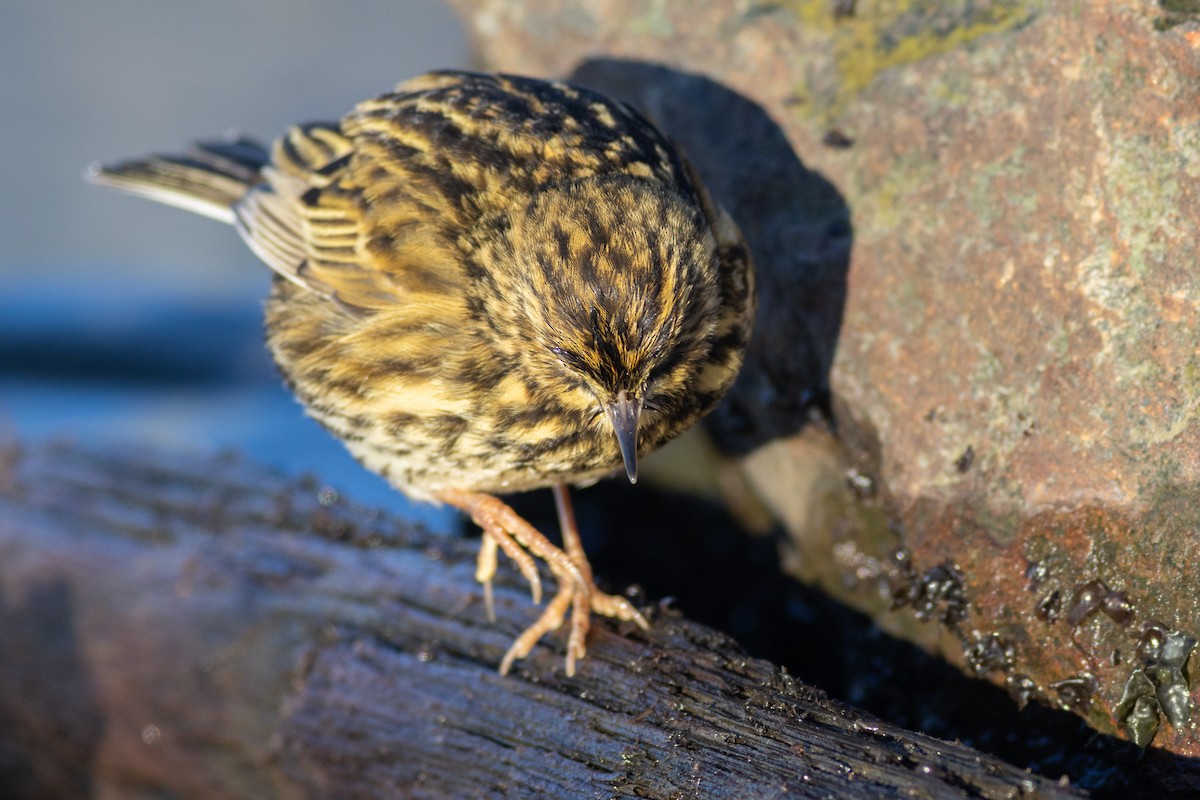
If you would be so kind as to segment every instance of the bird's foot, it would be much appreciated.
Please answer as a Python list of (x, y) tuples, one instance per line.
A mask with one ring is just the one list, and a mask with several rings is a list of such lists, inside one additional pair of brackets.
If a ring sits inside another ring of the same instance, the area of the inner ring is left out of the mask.
[(597, 589), (591, 578), (580, 579), (578, 569), (572, 579), (556, 575), (559, 588), (537, 621), (520, 634), (507, 651), (499, 667), (500, 674), (506, 674), (515, 660), (525, 657), (544, 634), (559, 629), (563, 622), (567, 608), (571, 608), (571, 624), (567, 647), (565, 670), (567, 676), (574, 676), (576, 662), (586, 656), (586, 639), (590, 626), (590, 614), (594, 613), (636, 623), (643, 629), (648, 629), (648, 623), (640, 612), (626, 599), (605, 593)]
[(585, 656), (591, 612), (634, 623), (645, 629), (649, 627), (646, 620), (628, 600), (599, 591), (594, 584), (591, 570), (573, 529), (563, 531), (568, 551), (556, 546), (500, 499), (488, 494), (458, 490), (445, 490), (436, 495), (439, 499), (464, 511), (483, 529), (484, 536), (477, 562), (476, 578), (483, 586), (489, 619), (495, 620), (491, 586), (497, 565), (497, 550), (502, 551), (514, 561), (530, 585), (534, 602), (540, 602), (542, 587), (534, 559), (541, 559), (547, 564), (557, 583), (557, 591), (537, 620), (520, 634), (507, 651), (499, 666), (500, 674), (506, 674), (516, 660), (525, 657), (544, 635), (560, 628), (570, 608), (571, 622), (567, 645), (566, 675), (574, 676), (576, 662)]

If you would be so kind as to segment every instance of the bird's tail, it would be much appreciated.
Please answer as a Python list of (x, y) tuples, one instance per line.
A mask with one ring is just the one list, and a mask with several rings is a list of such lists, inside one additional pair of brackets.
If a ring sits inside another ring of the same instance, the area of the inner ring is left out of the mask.
[(235, 222), (233, 206), (253, 186), (261, 181), (261, 172), (269, 157), (267, 149), (253, 140), (240, 137), (232, 137), (221, 141), (197, 143), (188, 153), (177, 156), (155, 155), (144, 158), (104, 165), (92, 164), (84, 174), (90, 182), (111, 187), (167, 204), (177, 206), (231, 224)]

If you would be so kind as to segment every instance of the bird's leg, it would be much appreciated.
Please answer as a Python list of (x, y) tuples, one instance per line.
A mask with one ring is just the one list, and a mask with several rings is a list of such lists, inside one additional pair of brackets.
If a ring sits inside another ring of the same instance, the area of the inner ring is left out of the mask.
[(573, 674), (575, 657), (582, 658), (586, 652), (585, 640), (590, 624), (590, 611), (624, 621), (633, 621), (643, 629), (649, 629), (646, 620), (627, 599), (602, 592), (595, 586), (591, 567), (584, 551), (576, 522), (568, 487), (564, 483), (552, 486), (565, 551), (575, 563), (588, 589), (587, 593), (575, 593), (572, 617), (572, 627), (568, 644), (567, 665), (568, 674)]
[[(496, 499), (486, 495), (472, 496), (470, 505), (455, 505), (468, 513), (484, 532), (482, 543), (477, 559), (476, 580), (484, 586), (485, 602), (489, 621), (495, 621), (492, 590), (492, 582), (497, 566), (496, 550), (498, 546), (516, 563), (520, 572), (530, 584), (532, 599), (535, 604), (541, 602), (542, 592), (541, 580), (533, 557), (509, 535), (507, 530), (491, 515), (488, 504), (477, 502), (482, 499)], [(442, 498), (453, 504), (453, 500)]]
[(591, 568), (583, 551), (566, 487), (557, 485), (554, 489), (565, 550), (554, 546), (549, 540), (498, 498), (488, 494), (452, 489), (439, 492), (437, 498), (466, 512), (485, 532), (477, 564), (476, 577), (483, 584), (491, 618), (491, 581), (495, 573), (497, 549), (502, 550), (516, 562), (523, 576), (530, 581), (537, 602), (540, 596), (540, 584), (533, 558), (539, 558), (546, 562), (557, 582), (557, 591), (537, 620), (517, 637), (501, 661), (500, 672), (506, 674), (514, 661), (527, 655), (543, 636), (561, 626), (568, 608), (572, 609), (571, 628), (567, 648), (566, 673), (573, 676), (576, 662), (586, 654), (585, 641), (591, 612), (635, 622), (643, 628), (648, 627), (644, 618), (627, 600), (599, 592), (594, 585)]
[[(496, 547), (502, 550), (516, 562), (522, 574), (531, 584), (536, 602), (540, 601), (541, 584), (533, 558), (539, 558), (546, 562), (557, 582), (557, 592), (539, 618), (513, 642), (500, 664), (500, 672), (505, 675), (515, 660), (526, 656), (541, 637), (561, 626), (566, 610), (576, 596), (582, 594), (587, 605), (590, 581), (585, 581), (574, 560), (565, 552), (552, 544), (549, 540), (498, 498), (487, 494), (454, 489), (437, 492), (436, 498), (467, 513), (484, 530), (484, 540), (477, 563), (476, 578), (485, 586), (485, 598), (490, 598), (490, 584), (496, 568)], [(568, 651), (567, 672), (572, 675), (575, 658)]]

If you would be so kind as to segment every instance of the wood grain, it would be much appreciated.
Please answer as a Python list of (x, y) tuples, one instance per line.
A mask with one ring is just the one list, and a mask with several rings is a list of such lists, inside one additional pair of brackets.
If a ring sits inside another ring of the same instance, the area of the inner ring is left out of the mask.
[(497, 623), (488, 623), (473, 576), (475, 542), (426, 532), (330, 496), (313, 483), (292, 481), (232, 458), (55, 446), (25, 448), (9, 445), (0, 462), (0, 792), (9, 797), (377, 798), (557, 797), (785, 797), (1060, 798), (1083, 796), (963, 746), (903, 730), (829, 699), (766, 662), (745, 657), (730, 638), (658, 609), (650, 633), (599, 624), (575, 679), (562, 676), (562, 637), (552, 636), (506, 678), (494, 671), (509, 641), (536, 613), (520, 583), (506, 569), (496, 588)]

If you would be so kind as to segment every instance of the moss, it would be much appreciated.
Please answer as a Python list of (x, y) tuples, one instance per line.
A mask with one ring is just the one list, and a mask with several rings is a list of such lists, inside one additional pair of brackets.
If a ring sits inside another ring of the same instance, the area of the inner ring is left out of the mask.
[[(977, 221), (981, 228), (986, 229), (998, 220), (1008, 220), (1016, 222), (1015, 229), (1033, 234), (1037, 226), (1026, 225), (1022, 221), (1037, 211), (1038, 196), (1030, 190), (1020, 194), (1014, 187), (1023, 186), (1027, 166), (1025, 146), (1017, 144), (1006, 157), (979, 165), (968, 173), (965, 182), (966, 201), (971, 214)], [(1004, 180), (1008, 185), (1001, 189), (996, 186), (997, 180)]]
[(926, 189), (938, 170), (938, 164), (919, 153), (902, 153), (896, 155), (887, 171), (858, 186), (857, 193), (866, 202), (873, 202), (875, 207), (866, 213), (873, 221), (873, 226), (880, 231), (889, 231), (911, 223), (908, 214), (911, 209), (912, 197)]
[(1059, 366), (1064, 366), (1070, 361), (1071, 353), (1072, 331), (1064, 324), (1059, 324), (1054, 327), (1054, 331), (1048, 341), (1048, 348), (1053, 357), (1053, 362)]
[(1183, 371), (1183, 375), (1182, 388), (1185, 394), (1189, 399), (1196, 398), (1200, 398), (1200, 359), (1194, 355), (1185, 365)]
[(850, 99), (868, 85), (884, 70), (942, 54), (987, 35), (1007, 31), (1023, 25), (1033, 17), (1039, 4), (1025, 0), (960, 1), (947, 3), (930, 0), (881, 0), (853, 16), (836, 18), (830, 11), (828, 0), (794, 0), (783, 5), (804, 25), (831, 35), (833, 58), (840, 81), (837, 93), (827, 108), (811, 109), (826, 119), (836, 116)]
[(666, 4), (661, 0), (654, 0), (654, 2), (646, 3), (643, 7), (645, 13), (640, 16), (633, 17), (626, 22), (627, 29), (631, 32), (666, 39), (676, 37), (676, 29), (667, 12)]
[[(1184, 435), (1200, 415), (1200, 388), (1196, 383), (1197, 362), (1194, 356), (1175, 374), (1171, 374), (1160, 365), (1134, 376), (1141, 386), (1156, 387), (1146, 401), (1155, 403), (1155, 412), (1145, 415), (1145, 420), (1132, 431), (1132, 443), (1153, 445), (1172, 441)], [(1163, 475), (1164, 479), (1174, 478), (1174, 465)], [(1148, 420), (1157, 420), (1152, 425)]]
[(1160, 8), (1166, 13), (1154, 20), (1154, 27), (1158, 32), (1166, 31), (1180, 24), (1193, 20), (1200, 15), (1200, 0), (1160, 0)]
[(1160, 5), (1163, 10), (1170, 13), (1195, 14), (1200, 14), (1200, 0), (1160, 0)]
[(1107, 179), (1108, 204), (1121, 210), (1117, 217), (1119, 238), (1128, 248), (1129, 265), (1136, 277), (1143, 278), (1166, 261), (1173, 230), (1178, 230), (1185, 221), (1182, 217), (1182, 188), (1178, 179), (1182, 165), (1165, 134), (1152, 139), (1147, 136), (1112, 136)]

